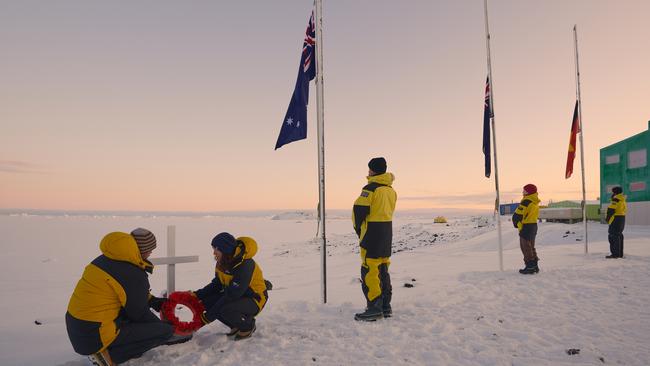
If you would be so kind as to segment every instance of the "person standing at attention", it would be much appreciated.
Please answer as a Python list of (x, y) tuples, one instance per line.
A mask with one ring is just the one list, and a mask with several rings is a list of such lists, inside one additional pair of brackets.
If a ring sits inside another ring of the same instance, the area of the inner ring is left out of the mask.
[(537, 188), (534, 184), (528, 184), (523, 187), (523, 197), (512, 218), (513, 225), (519, 230), (520, 246), (524, 258), (525, 268), (518, 270), (522, 274), (534, 274), (539, 272), (538, 262), (539, 260), (535, 247), (535, 240), (538, 228), (537, 222), (539, 215), (539, 205), (540, 201), (538, 197)]
[(625, 226), (626, 204), (626, 198), (621, 187), (614, 187), (612, 190), (611, 204), (608, 206), (606, 220), (609, 224), (608, 233), (608, 238), (610, 245), (610, 255), (606, 256), (606, 258), (623, 258), (624, 240), (623, 231)]
[(359, 238), (361, 262), (361, 276), (362, 290), (367, 302), (367, 306), (364, 312), (355, 314), (355, 320), (364, 321), (371, 321), (392, 316), (391, 300), (392, 296), (392, 289), (390, 276), (388, 271), (392, 249), (392, 217), (396, 206), (397, 195), (392, 186), (395, 176), (391, 173), (387, 173), (387, 162), (382, 156), (370, 160), (368, 164), (369, 169), (367, 178), (368, 184), (364, 186), (360, 195), (354, 203), (352, 217), (354, 230)]

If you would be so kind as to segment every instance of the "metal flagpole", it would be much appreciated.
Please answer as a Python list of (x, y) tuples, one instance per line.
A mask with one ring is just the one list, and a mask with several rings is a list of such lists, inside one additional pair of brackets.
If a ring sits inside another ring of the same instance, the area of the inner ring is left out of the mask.
[(484, 0), (485, 16), (486, 41), (487, 53), (487, 61), (489, 81), (491, 117), (491, 122), (493, 141), (495, 175), (495, 187), (496, 193), (495, 210), (497, 219), (498, 237), (499, 259), (499, 265), (500, 271), (503, 271), (503, 254), (502, 235), (500, 215), (499, 209), (500, 203), (499, 183), (498, 172), (497, 148), (496, 139), (496, 127), (494, 113), (494, 106), (493, 95), (494, 97), (493, 80), (491, 66), (490, 43), (490, 36), (488, 20), (488, 9), (487, 0)]
[(577, 25), (574, 25), (573, 31), (574, 31), (575, 58), (576, 72), (576, 97), (578, 101), (578, 110), (579, 130), (580, 134), (579, 138), (580, 144), (581, 166), (582, 180), (582, 210), (584, 227), (585, 243), (585, 254), (588, 254), (588, 225), (586, 211), (586, 199), (585, 176), (584, 148), (583, 137), (583, 130), (581, 106), (580, 81), (579, 61), (578, 52)]
[(323, 48), (322, 25), (322, 0), (315, 0), (315, 24), (316, 42), (315, 46), (316, 54), (316, 83), (317, 105), (318, 155), (319, 185), (319, 211), (322, 245), (321, 252), (322, 274), (321, 272), (322, 279), (321, 283), (322, 291), (322, 299), (323, 303), (327, 303), (326, 266), (327, 250), (326, 246), (325, 205), (325, 178), (324, 155), (324, 97), (323, 86), (324, 82), (323, 75)]

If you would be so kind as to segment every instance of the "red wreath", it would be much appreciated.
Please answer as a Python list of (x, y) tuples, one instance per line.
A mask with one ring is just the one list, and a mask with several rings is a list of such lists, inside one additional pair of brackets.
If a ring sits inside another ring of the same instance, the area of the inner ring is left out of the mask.
[[(175, 334), (185, 335), (190, 334), (199, 329), (203, 324), (201, 319), (201, 315), (205, 310), (203, 303), (193, 294), (190, 292), (174, 292), (169, 295), (168, 300), (163, 303), (161, 307), (161, 314), (164, 319), (170, 322), (174, 327)], [(175, 315), (176, 306), (180, 304), (186, 306), (193, 312), (193, 318), (191, 322), (183, 322)]]

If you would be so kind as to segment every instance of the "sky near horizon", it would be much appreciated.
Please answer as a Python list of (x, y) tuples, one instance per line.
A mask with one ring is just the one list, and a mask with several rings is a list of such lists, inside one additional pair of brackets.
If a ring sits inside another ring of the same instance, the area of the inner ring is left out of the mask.
[[(294, 87), (304, 33), (312, 7), (312, 0), (252, 1), (110, 1), (0, 1), (0, 181), (0, 208), (91, 210), (176, 210), (201, 211), (315, 208), (318, 200), (315, 87), (312, 82), (307, 139), (273, 150)], [(366, 181), (368, 159), (375, 156), (386, 156), (401, 208), (451, 207), (488, 208), (494, 204), (494, 180), (483, 177), (482, 126), (486, 57), (484, 11), (482, 0), (430, 1), (323, 1), (326, 208), (349, 209)], [(599, 149), (648, 129), (650, 94), (650, 30), (647, 26), (650, 1), (560, 0), (494, 0), (489, 2), (493, 80), (500, 185), (503, 203), (519, 200), (522, 185), (535, 182), (542, 200), (581, 199), (580, 159), (577, 155), (572, 179), (563, 179), (575, 96), (574, 23), (578, 26), (585, 150), (587, 199), (594, 200), (599, 194)]]

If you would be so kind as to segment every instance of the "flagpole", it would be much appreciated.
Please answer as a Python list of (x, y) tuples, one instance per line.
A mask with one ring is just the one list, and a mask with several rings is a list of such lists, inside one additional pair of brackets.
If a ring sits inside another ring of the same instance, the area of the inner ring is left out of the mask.
[(574, 25), (573, 31), (574, 31), (575, 60), (576, 70), (576, 97), (578, 101), (578, 116), (580, 136), (579, 135), (580, 146), (581, 162), (582, 184), (582, 210), (584, 227), (585, 243), (585, 249), (584, 247), (585, 254), (588, 254), (588, 227), (586, 211), (586, 199), (585, 176), (584, 148), (583, 137), (582, 113), (581, 108), (580, 78), (577, 31), (577, 25)]
[(326, 243), (325, 208), (325, 181), (324, 146), (324, 93), (323, 86), (324, 82), (323, 75), (323, 48), (322, 25), (322, 0), (315, 0), (315, 27), (316, 41), (315, 45), (316, 55), (316, 78), (317, 112), (318, 154), (319, 188), (319, 213), (321, 232), (322, 245), (321, 252), (321, 264), (322, 268), (321, 277), (322, 303), (327, 303), (326, 265), (327, 251)]
[(485, 16), (486, 41), (487, 55), (487, 61), (489, 80), (491, 117), (491, 122), (493, 141), (495, 176), (495, 186), (496, 194), (495, 209), (497, 220), (498, 237), (499, 259), (499, 267), (500, 271), (503, 271), (503, 254), (502, 235), (500, 215), (499, 209), (500, 203), (499, 183), (498, 172), (497, 148), (496, 139), (496, 127), (494, 113), (494, 103), (493, 98), (494, 94), (491, 64), (490, 37), (488, 17), (488, 7), (487, 0), (484, 0)]

